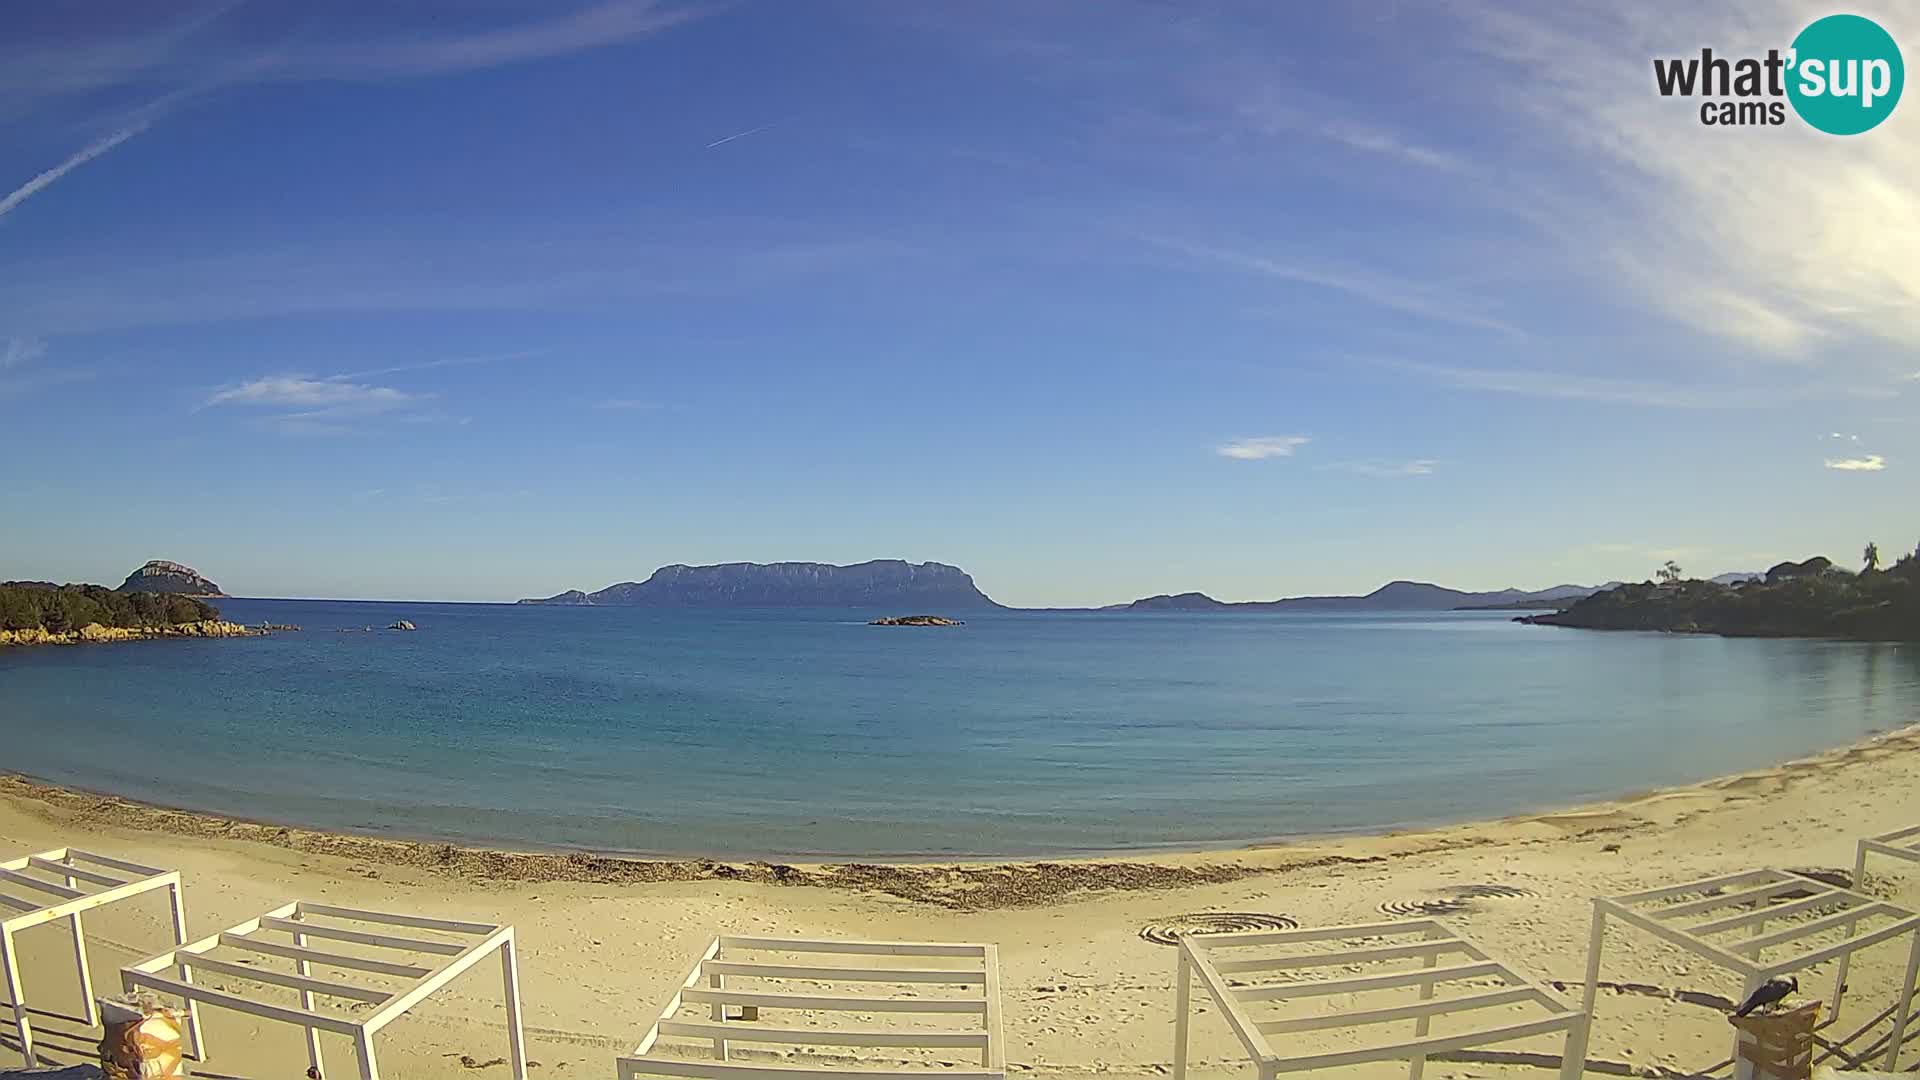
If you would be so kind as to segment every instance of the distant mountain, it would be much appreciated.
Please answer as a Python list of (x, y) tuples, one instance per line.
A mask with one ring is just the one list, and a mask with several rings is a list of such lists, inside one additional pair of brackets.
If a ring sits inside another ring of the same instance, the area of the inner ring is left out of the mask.
[(191, 568), (172, 561), (155, 559), (148, 562), (130, 574), (119, 589), (126, 592), (170, 593), (196, 597), (225, 597), (224, 593), (217, 584), (207, 579)]
[(621, 582), (592, 593), (571, 590), (549, 598), (520, 600), (521, 604), (670, 607), (897, 607), (925, 610), (994, 608), (1001, 606), (979, 590), (969, 575), (957, 567), (934, 562), (915, 564), (899, 560), (877, 560), (846, 566), (807, 562), (735, 563), (702, 566), (672, 565), (658, 568), (645, 582)]
[(1409, 611), (1518, 606), (1556, 607), (1560, 602), (1588, 596), (1602, 588), (1567, 584), (1532, 592), (1511, 588), (1490, 592), (1465, 592), (1428, 583), (1401, 580), (1389, 583), (1364, 596), (1306, 596), (1269, 601), (1223, 602), (1198, 592), (1153, 596), (1107, 610), (1204, 612), (1211, 611), (1247, 613), (1292, 610)]

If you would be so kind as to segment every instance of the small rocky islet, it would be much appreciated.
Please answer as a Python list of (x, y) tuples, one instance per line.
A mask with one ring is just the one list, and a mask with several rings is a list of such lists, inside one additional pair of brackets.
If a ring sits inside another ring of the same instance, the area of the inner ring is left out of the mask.
[(870, 621), (868, 625), (877, 626), (903, 626), (948, 627), (965, 625), (963, 621), (932, 615), (912, 615), (882, 618)]

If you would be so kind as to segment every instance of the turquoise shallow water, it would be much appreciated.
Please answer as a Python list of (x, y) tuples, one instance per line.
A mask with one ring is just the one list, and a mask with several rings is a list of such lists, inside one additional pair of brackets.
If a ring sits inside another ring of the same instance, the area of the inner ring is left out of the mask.
[[(305, 632), (262, 639), (11, 650), (0, 654), (0, 768), (149, 801), (289, 823), (491, 845), (727, 856), (1038, 856), (1128, 849), (1212, 845), (1463, 820), (1562, 806), (1769, 764), (1920, 719), (1920, 649), (1891, 645), (1582, 632), (1514, 625), (1505, 613), (1219, 616), (984, 612), (957, 629), (871, 628), (856, 611), (667, 612), (629, 609), (233, 600), (219, 602), (226, 617), (301, 624)], [(417, 634), (336, 631), (413, 619)]]

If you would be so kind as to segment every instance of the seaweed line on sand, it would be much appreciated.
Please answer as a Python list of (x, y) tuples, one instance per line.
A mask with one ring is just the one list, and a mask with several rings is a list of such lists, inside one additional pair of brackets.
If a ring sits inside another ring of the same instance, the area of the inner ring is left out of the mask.
[(802, 866), (756, 861), (622, 857), (575, 853), (518, 852), (344, 834), (266, 824), (158, 806), (41, 783), (19, 775), (0, 775), (0, 795), (27, 799), (47, 812), (78, 821), (185, 836), (263, 843), (294, 851), (422, 869), (482, 881), (527, 883), (558, 882), (629, 884), (714, 880), (885, 893), (906, 900), (960, 910), (981, 910), (1046, 905), (1088, 892), (1178, 888), (1231, 882), (1263, 874), (1383, 861), (1381, 856), (1328, 856), (1277, 867), (1222, 862), (1188, 865), (1102, 860), (944, 866), (849, 863)]

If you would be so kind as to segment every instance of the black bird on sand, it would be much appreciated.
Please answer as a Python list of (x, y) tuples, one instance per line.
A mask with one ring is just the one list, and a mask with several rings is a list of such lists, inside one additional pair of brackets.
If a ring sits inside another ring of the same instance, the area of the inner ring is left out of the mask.
[(1781, 1001), (1798, 990), (1797, 978), (1791, 976), (1770, 978), (1754, 991), (1731, 1015), (1743, 1018), (1758, 1009)]

